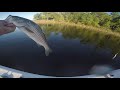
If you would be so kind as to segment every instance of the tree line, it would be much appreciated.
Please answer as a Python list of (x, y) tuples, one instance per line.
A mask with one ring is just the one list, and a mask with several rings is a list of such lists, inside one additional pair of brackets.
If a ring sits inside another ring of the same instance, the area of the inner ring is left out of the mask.
[(103, 12), (41, 12), (43, 13), (38, 13), (34, 15), (34, 20), (49, 20), (60, 21), (71, 22), (77, 24), (82, 24), (89, 25), (97, 27), (104, 27), (110, 29), (114, 31), (120, 31), (120, 13), (118, 12), (109, 12), (111, 13)]

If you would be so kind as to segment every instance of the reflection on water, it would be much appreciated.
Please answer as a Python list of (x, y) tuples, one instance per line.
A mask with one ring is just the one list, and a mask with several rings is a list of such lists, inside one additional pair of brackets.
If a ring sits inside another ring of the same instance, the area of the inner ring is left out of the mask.
[(79, 27), (74, 26), (73, 28), (73, 26), (69, 27), (71, 26), (56, 25), (45, 25), (41, 27), (46, 31), (44, 32), (48, 35), (46, 36), (50, 36), (51, 32), (55, 32), (53, 33), (56, 34), (56, 35), (60, 33), (62, 33), (62, 37), (64, 37), (66, 39), (79, 39), (81, 43), (89, 43), (94, 45), (98, 47), (95, 48), (108, 48), (112, 50), (113, 55), (120, 51), (119, 49), (120, 47), (120, 38), (118, 37), (113, 36), (108, 34), (107, 35), (105, 34), (101, 34), (101, 33), (88, 30), (79, 28)]
[(88, 31), (90, 30), (81, 29), (78, 27), (74, 27), (58, 25), (41, 25), (42, 29), (43, 27), (44, 32), (47, 37), (48, 43), (51, 47), (53, 51), (54, 52), (49, 55), (51, 56), (46, 57), (44, 53), (44, 48), (42, 47), (38, 47), (38, 45), (24, 33), (17, 29), (15, 30), (17, 31), (4, 35), (0, 36), (0, 64), (6, 66), (25, 71), (39, 74), (43, 75), (58, 76), (77, 76), (89, 74), (90, 70), (96, 65), (102, 65), (104, 64), (109, 65), (115, 68), (120, 68), (118, 61), (116, 63), (116, 60), (112, 60), (113, 55), (117, 52), (119, 52), (120, 43), (120, 39), (116, 37), (112, 37), (109, 35), (99, 34), (98, 32)]

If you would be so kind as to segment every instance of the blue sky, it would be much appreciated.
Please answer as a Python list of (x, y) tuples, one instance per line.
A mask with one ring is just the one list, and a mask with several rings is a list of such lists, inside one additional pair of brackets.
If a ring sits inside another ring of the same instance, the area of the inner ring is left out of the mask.
[[(22, 17), (32, 20), (34, 15), (37, 13), (41, 13), (39, 12), (0, 12), (0, 20), (4, 20), (4, 19), (8, 17), (6, 16), (13, 15)], [(109, 13), (110, 15), (110, 12), (106, 12)]]
[(41, 12), (0, 12), (0, 20), (5, 20), (3, 19), (7, 18), (8, 15), (11, 15), (23, 17), (31, 20), (33, 19), (34, 14), (39, 13)]

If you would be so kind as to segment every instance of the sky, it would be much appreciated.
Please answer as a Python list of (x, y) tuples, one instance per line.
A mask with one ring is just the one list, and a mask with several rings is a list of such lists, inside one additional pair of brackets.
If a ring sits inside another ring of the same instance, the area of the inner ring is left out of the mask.
[[(7, 18), (7, 16), (11, 15), (23, 17), (28, 19), (33, 20), (33, 16), (37, 13), (41, 13), (39, 12), (0, 12), (0, 20), (3, 20)], [(106, 12), (109, 13), (110, 15), (110, 12)]]
[(3, 20), (7, 18), (7, 16), (11, 15), (23, 17), (28, 19), (33, 20), (33, 16), (37, 13), (41, 13), (39, 12), (0, 12), (0, 20)]

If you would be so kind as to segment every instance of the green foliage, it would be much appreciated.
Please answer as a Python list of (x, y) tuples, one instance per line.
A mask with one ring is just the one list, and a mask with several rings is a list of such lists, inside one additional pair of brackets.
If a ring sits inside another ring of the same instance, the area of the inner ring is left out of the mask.
[(120, 16), (119, 13), (120, 12), (112, 12), (111, 14), (113, 19)]
[(120, 16), (115, 18), (111, 21), (111, 26), (112, 30), (115, 30), (120, 31)]
[(119, 31), (120, 33), (120, 16), (119, 12), (112, 12), (111, 15), (112, 16), (111, 25), (110, 25), (112, 30)]
[(41, 18), (39, 13), (35, 14), (33, 19), (36, 20), (40, 20), (40, 18)]
[(89, 25), (97, 27), (101, 26), (102, 27), (103, 27), (117, 31), (120, 31), (119, 28), (120, 30), (120, 16), (119, 12), (112, 12), (109, 14), (105, 12), (44, 12), (42, 13), (38, 13), (34, 15), (34, 19), (37, 20), (51, 20), (60, 21), (71, 22), (77, 24), (81, 23), (82, 24)]

